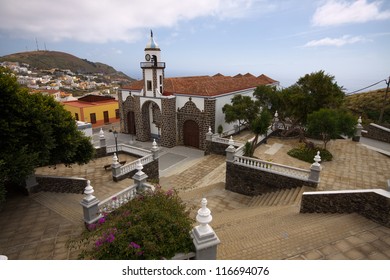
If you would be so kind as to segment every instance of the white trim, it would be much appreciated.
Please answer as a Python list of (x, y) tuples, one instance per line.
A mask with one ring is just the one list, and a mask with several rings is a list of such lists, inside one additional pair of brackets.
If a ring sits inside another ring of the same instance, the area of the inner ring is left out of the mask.
[(357, 193), (376, 193), (385, 197), (390, 198), (390, 192), (387, 191), (382, 189), (359, 189), (357, 190), (346, 190), (328, 191), (320, 191), (308, 192), (304, 192), (303, 195), (312, 195), (331, 194), (338, 194)]

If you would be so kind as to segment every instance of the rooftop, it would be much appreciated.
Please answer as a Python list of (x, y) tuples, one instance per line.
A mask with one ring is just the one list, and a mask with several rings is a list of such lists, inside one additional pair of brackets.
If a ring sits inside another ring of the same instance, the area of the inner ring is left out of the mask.
[[(246, 75), (239, 74), (235, 76), (225, 76), (219, 73), (213, 76), (198, 76), (180, 77), (164, 78), (164, 90), (163, 95), (174, 95), (179, 94), (205, 96), (216, 96), (237, 91), (253, 88), (255, 88), (260, 85), (271, 85), (279, 82), (263, 74), (257, 77), (249, 73), (245, 74)], [(144, 81), (140, 80), (122, 88), (126, 90), (142, 90), (144, 86)]]

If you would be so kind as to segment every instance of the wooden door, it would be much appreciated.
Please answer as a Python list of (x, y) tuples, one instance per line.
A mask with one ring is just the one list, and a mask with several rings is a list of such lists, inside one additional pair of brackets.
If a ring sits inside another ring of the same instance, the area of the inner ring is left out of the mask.
[(135, 116), (134, 112), (132, 111), (130, 111), (127, 116), (128, 118), (128, 133), (131, 134), (135, 135), (136, 133)]
[(108, 111), (104, 111), (103, 113), (104, 117), (104, 122), (105, 124), (109, 123), (109, 112)]
[(196, 122), (192, 120), (189, 120), (184, 123), (183, 131), (184, 137), (184, 144), (185, 146), (189, 146), (197, 148), (199, 148), (199, 127), (197, 123)]

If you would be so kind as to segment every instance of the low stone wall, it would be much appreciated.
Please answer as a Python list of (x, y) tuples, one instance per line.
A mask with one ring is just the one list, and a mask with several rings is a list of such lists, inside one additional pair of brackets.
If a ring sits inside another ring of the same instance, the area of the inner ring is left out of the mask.
[(36, 193), (42, 191), (50, 192), (73, 193), (83, 194), (84, 190), (87, 185), (87, 180), (83, 178), (64, 177), (52, 176), (44, 176), (40, 175), (35, 177), (38, 185), (28, 189), (30, 193)]
[[(142, 171), (148, 176), (148, 180), (152, 180), (158, 182), (159, 180), (159, 160), (157, 159), (149, 163), (144, 165)], [(128, 178), (132, 178), (138, 171), (139, 170), (134, 170), (122, 176), (117, 177), (113, 177), (114, 182), (115, 181), (119, 181)]]
[(362, 130), (362, 136), (380, 141), (388, 143), (390, 143), (390, 129), (373, 123), (371, 123), (368, 127), (365, 133)]
[(97, 158), (101, 158), (107, 156), (106, 147), (96, 147), (95, 150), (95, 157)]
[(378, 189), (373, 190), (359, 190), (345, 191), (323, 192), (307, 192), (303, 193), (300, 211), (302, 213), (357, 213), (382, 225), (390, 228), (390, 193), (384, 190)]
[(227, 190), (249, 196), (254, 196), (283, 189), (294, 188), (303, 186), (316, 187), (316, 183), (306, 181), (295, 178), (285, 176), (240, 165), (235, 164), (232, 162), (226, 161), (226, 182), (225, 187)]
[(204, 155), (214, 154), (226, 156), (226, 152), (225, 151), (228, 147), (230, 145), (223, 143), (215, 142), (207, 140), (205, 142), (205, 150)]

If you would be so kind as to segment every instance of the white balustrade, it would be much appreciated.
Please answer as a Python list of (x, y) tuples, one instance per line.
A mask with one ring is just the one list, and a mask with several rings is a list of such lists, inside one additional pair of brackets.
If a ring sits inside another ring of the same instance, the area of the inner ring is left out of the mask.
[[(139, 156), (143, 157), (151, 154), (151, 152), (145, 149), (140, 148), (124, 144), (118, 144), (118, 152), (121, 151)], [(106, 147), (107, 153), (112, 153), (116, 152), (116, 146), (114, 145), (112, 146), (108, 146)]]
[(235, 163), (239, 165), (246, 166), (257, 169), (261, 170), (265, 170), (272, 173), (275, 173), (291, 177), (307, 180), (310, 174), (310, 170), (307, 170), (288, 166), (260, 160), (242, 156), (237, 156), (236, 154), (235, 159)]
[[(120, 167), (120, 171), (119, 176), (121, 176), (131, 172), (132, 171), (137, 169), (136, 167), (138, 159), (130, 163), (124, 165)], [(144, 165), (145, 165), (153, 161), (153, 155), (149, 154), (148, 155), (141, 158), (141, 164)]]
[(100, 202), (98, 205), (99, 213), (109, 213), (131, 200), (136, 196), (136, 185), (132, 185), (125, 189)]

